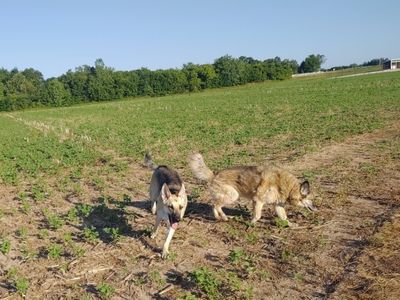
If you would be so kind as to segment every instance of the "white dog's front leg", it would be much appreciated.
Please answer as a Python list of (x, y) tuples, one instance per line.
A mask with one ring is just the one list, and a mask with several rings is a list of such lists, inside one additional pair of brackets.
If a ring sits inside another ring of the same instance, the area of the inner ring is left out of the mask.
[(168, 233), (163, 247), (162, 256), (163, 259), (166, 259), (169, 253), (169, 245), (176, 230), (171, 227), (169, 227)]

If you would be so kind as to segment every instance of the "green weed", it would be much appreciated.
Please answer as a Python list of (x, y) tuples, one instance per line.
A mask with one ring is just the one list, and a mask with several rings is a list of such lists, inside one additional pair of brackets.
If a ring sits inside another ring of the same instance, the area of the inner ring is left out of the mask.
[(96, 287), (99, 293), (103, 299), (110, 299), (113, 294), (114, 294), (115, 290), (115, 288), (110, 285), (106, 283), (102, 283)]
[(248, 243), (252, 244), (256, 244), (259, 240), (259, 236), (258, 236), (257, 232), (248, 232), (247, 234), (246, 232), (245, 238)]
[(17, 229), (16, 233), (18, 237), (22, 239), (26, 239), (28, 232), (28, 228), (24, 227), (20, 227), (22, 228)]
[(73, 256), (79, 258), (84, 256), (86, 252), (85, 249), (77, 245), (72, 244), (72, 252)]
[(255, 288), (251, 285), (250, 285), (246, 287), (244, 291), (244, 299), (249, 300), (253, 299), (254, 289)]
[(1, 240), (0, 247), (0, 252), (4, 254), (5, 255), (6, 255), (10, 252), (11, 248), (11, 244), (10, 240), (9, 240), (5, 238)]
[(280, 228), (288, 228), (289, 226), (289, 221), (287, 220), (283, 220), (277, 217), (274, 220), (277, 227)]
[(44, 239), (48, 237), (49, 235), (49, 233), (47, 229), (40, 229), (38, 233), (38, 236), (40, 239)]
[(67, 216), (68, 221), (70, 221), (72, 223), (76, 223), (78, 220), (78, 209), (75, 207), (72, 208), (68, 211)]
[(228, 256), (228, 260), (229, 262), (234, 264), (238, 264), (243, 260), (245, 259), (246, 255), (245, 251), (242, 249), (233, 249), (235, 250), (231, 250)]
[(105, 233), (109, 234), (113, 242), (118, 242), (121, 238), (120, 229), (116, 227), (107, 227), (103, 229)]
[(11, 267), (7, 270), (6, 275), (6, 277), (10, 280), (15, 278), (18, 272), (18, 268), (16, 267)]
[(150, 281), (159, 287), (160, 287), (165, 284), (165, 280), (162, 277), (159, 271), (155, 270), (149, 272), (148, 277)]
[(52, 259), (60, 259), (62, 254), (63, 254), (64, 250), (62, 246), (63, 245), (55, 244), (50, 244), (47, 248), (48, 257)]
[(90, 242), (91, 243), (96, 243), (99, 237), (99, 233), (97, 231), (95, 227), (91, 226), (92, 227), (85, 227), (83, 231), (83, 235), (86, 241)]
[(72, 234), (71, 232), (68, 232), (64, 233), (62, 238), (64, 242), (68, 244), (72, 243)]
[(25, 295), (29, 287), (29, 280), (23, 277), (22, 277), (15, 279), (14, 284), (14, 285), (18, 293), (22, 295)]
[(255, 269), (256, 264), (255, 260), (253, 256), (248, 254), (242, 249), (238, 248), (240, 249), (235, 249), (231, 250), (228, 256), (228, 260), (231, 264), (236, 265), (242, 269), (247, 273), (251, 273), (256, 270)]
[(53, 213), (45, 212), (45, 215), (47, 223), (50, 229), (55, 230), (59, 229), (60, 228), (64, 225), (64, 221), (63, 220), (60, 216), (55, 213)]
[(21, 210), (24, 214), (28, 214), (31, 210), (31, 205), (27, 199), (23, 199), (22, 201), (21, 199)]
[(33, 186), (32, 187), (31, 189), (32, 197), (35, 201), (42, 201), (47, 198), (49, 194), (48, 193), (43, 185), (37, 184)]
[(78, 212), (80, 216), (85, 217), (85, 218), (89, 216), (93, 210), (93, 207), (87, 204), (79, 204), (77, 207)]
[(220, 281), (216, 278), (215, 274), (207, 268), (206, 267), (203, 267), (196, 269), (190, 273), (190, 275), (192, 279), (201, 290), (206, 294), (209, 299), (217, 299), (218, 297), (218, 290), (220, 285), (221, 285)]

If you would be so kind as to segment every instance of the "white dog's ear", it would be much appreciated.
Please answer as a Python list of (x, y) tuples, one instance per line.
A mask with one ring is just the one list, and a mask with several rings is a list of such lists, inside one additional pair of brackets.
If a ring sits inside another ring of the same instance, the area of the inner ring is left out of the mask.
[(308, 181), (306, 179), (305, 181), (301, 183), (300, 187), (300, 191), (301, 195), (306, 196), (310, 193), (310, 186)]
[(183, 183), (181, 187), (181, 188), (178, 194), (179, 197), (184, 197), (186, 194), (185, 187)]
[(161, 190), (161, 197), (163, 201), (165, 201), (169, 199), (171, 195), (170, 189), (168, 187), (166, 183), (164, 183)]

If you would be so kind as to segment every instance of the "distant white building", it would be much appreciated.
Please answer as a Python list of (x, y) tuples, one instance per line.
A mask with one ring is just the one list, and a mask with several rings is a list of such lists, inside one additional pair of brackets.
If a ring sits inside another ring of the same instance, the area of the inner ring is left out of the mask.
[(400, 69), (400, 59), (392, 59), (385, 61), (383, 64), (383, 69)]

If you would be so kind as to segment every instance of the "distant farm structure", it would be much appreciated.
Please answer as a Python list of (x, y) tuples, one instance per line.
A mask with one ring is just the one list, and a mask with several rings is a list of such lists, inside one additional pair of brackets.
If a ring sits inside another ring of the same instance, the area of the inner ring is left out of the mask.
[(383, 69), (385, 70), (390, 69), (394, 70), (392, 69), (400, 69), (400, 59), (389, 59), (391, 60), (386, 60), (383, 64)]

